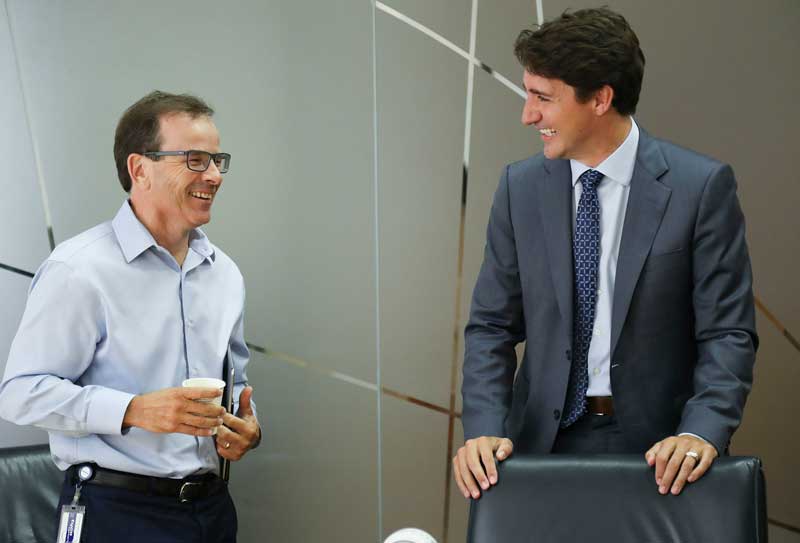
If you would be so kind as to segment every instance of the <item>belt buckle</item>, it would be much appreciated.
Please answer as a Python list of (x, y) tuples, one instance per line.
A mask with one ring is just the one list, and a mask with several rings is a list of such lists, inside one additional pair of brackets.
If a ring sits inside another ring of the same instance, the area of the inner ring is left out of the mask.
[(197, 497), (197, 495), (193, 489), (200, 490), (196, 487), (202, 487), (202, 483), (196, 482), (187, 481), (182, 484), (179, 491), (179, 503), (188, 503), (193, 499)]

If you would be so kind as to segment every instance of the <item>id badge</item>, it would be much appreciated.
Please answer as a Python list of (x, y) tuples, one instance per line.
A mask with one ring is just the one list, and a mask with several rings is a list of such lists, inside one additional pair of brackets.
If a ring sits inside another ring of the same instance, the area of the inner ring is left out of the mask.
[(81, 535), (86, 507), (77, 505), (64, 505), (61, 509), (60, 521), (57, 542), (55, 543), (77, 543), (81, 541)]

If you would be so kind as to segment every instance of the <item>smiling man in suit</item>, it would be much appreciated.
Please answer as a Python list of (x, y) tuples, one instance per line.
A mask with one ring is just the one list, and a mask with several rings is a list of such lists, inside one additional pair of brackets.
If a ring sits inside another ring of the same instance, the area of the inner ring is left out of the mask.
[[(648, 135), (633, 119), (646, 63), (636, 35), (622, 16), (604, 8), (568, 12), (534, 30), (523, 30), (515, 43), (515, 54), (523, 66), (526, 95), (521, 122), (534, 128), (544, 144), (543, 153), (505, 167), (493, 202), (483, 263), (474, 291), (470, 319), (465, 332), (466, 346), (463, 373), (463, 423), (466, 442), (453, 459), (454, 478), (464, 496), (476, 498), (498, 480), (495, 461), (507, 458), (513, 451), (532, 453), (637, 453), (653, 466), (658, 492), (679, 494), (684, 486), (702, 477), (717, 456), (725, 453), (741, 418), (752, 375), (758, 339), (755, 330), (751, 270), (734, 176), (730, 166)], [(515, 345), (525, 341), (525, 352), (518, 372)]]

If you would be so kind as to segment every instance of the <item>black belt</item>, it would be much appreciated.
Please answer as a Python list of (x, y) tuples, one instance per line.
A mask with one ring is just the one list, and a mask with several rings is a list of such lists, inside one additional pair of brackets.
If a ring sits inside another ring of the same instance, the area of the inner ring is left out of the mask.
[(176, 498), (179, 502), (184, 503), (214, 495), (220, 492), (226, 487), (226, 483), (215, 474), (211, 473), (190, 476), (183, 479), (164, 478), (128, 473), (99, 467), (95, 464), (82, 464), (72, 466), (68, 469), (71, 485), (78, 482), (78, 470), (84, 466), (89, 466), (94, 472), (92, 478), (83, 483), (119, 488), (150, 495), (156, 495)]

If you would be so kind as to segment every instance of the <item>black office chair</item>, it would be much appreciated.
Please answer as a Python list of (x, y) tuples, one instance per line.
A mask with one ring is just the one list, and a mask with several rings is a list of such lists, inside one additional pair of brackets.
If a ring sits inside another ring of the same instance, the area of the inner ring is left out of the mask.
[(48, 445), (33, 446), (0, 449), (0, 543), (51, 543), (56, 540), (57, 506), (64, 474), (58, 470), (51, 457)]
[(571, 455), (541, 455), (524, 457), (512, 457), (498, 465), (498, 483), (471, 504), (468, 533), (468, 543), (730, 543), (766, 543), (767, 535), (764, 479), (760, 460), (752, 457), (719, 457), (702, 479), (686, 485), (679, 496), (658, 494), (653, 472), (640, 455), (575, 456)]

